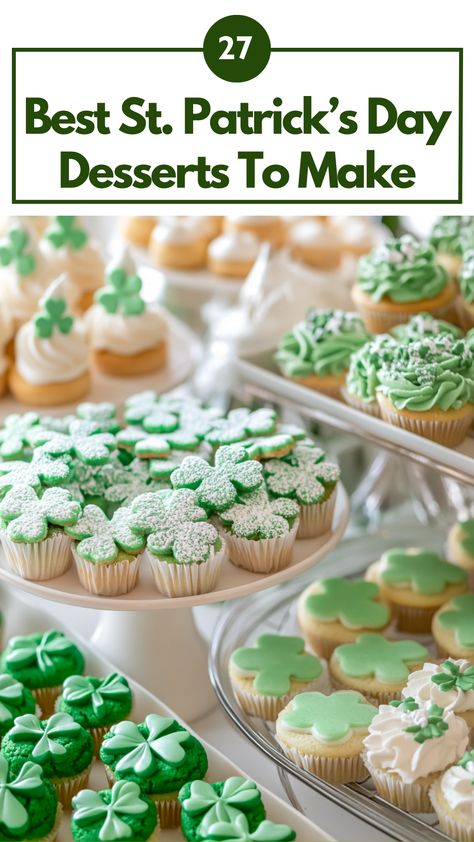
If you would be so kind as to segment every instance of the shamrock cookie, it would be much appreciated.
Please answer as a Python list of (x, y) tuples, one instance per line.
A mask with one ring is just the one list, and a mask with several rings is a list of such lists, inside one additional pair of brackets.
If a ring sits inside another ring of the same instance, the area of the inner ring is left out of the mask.
[(468, 519), (454, 524), (449, 533), (448, 538), (448, 546), (450, 559), (464, 569), (470, 577), (470, 581), (474, 581), (474, 519)]
[(367, 579), (379, 585), (383, 599), (390, 605), (399, 630), (415, 633), (428, 633), (431, 629), (431, 621), (438, 608), (453, 597), (467, 590), (467, 574), (463, 569), (448, 562), (430, 549), (392, 549), (383, 554), (380, 561), (370, 566), (366, 574)]
[(108, 402), (95, 403), (91, 402), (83, 402), (78, 405), (76, 409), (76, 413), (79, 419), (85, 421), (95, 424), (101, 433), (108, 433), (115, 434), (119, 431), (121, 426), (117, 416), (117, 409), (114, 403)]
[(29, 445), (28, 436), (31, 428), (39, 424), (39, 416), (34, 412), (28, 412), (21, 415), (16, 413), (6, 416), (3, 420), (3, 427), (0, 431), (0, 458), (3, 460), (9, 460), (28, 459), (31, 452)]
[(239, 816), (244, 815), (247, 821), (249, 832), (254, 832), (265, 818), (265, 811), (260, 792), (254, 782), (240, 776), (234, 776), (222, 781), (210, 783), (198, 779), (186, 784), (181, 788), (178, 796), (181, 807), (181, 827), (184, 837), (189, 842), (202, 842), (208, 838), (210, 828), (217, 823), (225, 822), (234, 825)]
[(376, 704), (385, 704), (399, 696), (412, 670), (419, 669), (429, 654), (424, 646), (414, 640), (388, 640), (378, 633), (366, 633), (358, 636), (355, 642), (339, 645), (334, 651), (330, 660), (330, 672), (334, 686), (356, 690), (362, 693)]
[(44, 486), (53, 486), (66, 484), (71, 479), (71, 470), (67, 463), (36, 450), (30, 463), (14, 460), (0, 463), (0, 500), (13, 488), (19, 486), (29, 486), (39, 493)]
[(91, 733), (94, 741), (94, 750), (97, 755), (104, 735), (111, 725), (129, 716), (132, 708), (132, 692), (126, 678), (116, 673), (113, 673), (104, 678), (78, 675), (68, 676), (63, 685), (62, 693), (56, 701), (56, 711), (68, 714), (83, 727)]
[(472, 661), (474, 657), (474, 594), (464, 594), (455, 597), (441, 607), (433, 617), (432, 630), (440, 655), (448, 655), (453, 658), (466, 658)]
[(262, 484), (262, 465), (250, 459), (244, 448), (235, 445), (220, 447), (216, 452), (213, 467), (200, 457), (192, 456), (185, 458), (178, 469), (171, 476), (171, 482), (174, 488), (182, 489), (186, 488), (196, 490), (196, 500), (208, 513), (221, 512), (237, 501), (238, 494), (255, 490)]
[(42, 769), (38, 764), (27, 761), (19, 769), (16, 774), (12, 771), (6, 758), (0, 754), (0, 789), (2, 796), (0, 811), (0, 833), (5, 840), (26, 839), (31, 842), (55, 839), (62, 813), (55, 790), (51, 783), (44, 779)]
[(48, 430), (40, 426), (29, 433), (29, 440), (32, 445), (40, 448), (40, 453), (56, 458), (66, 458), (70, 456), (89, 465), (97, 466), (106, 464), (109, 460), (110, 454), (116, 449), (116, 439), (112, 434), (101, 432), (100, 425), (94, 422), (75, 420), (70, 423), (68, 434), (60, 433), (53, 430)]
[(391, 617), (388, 605), (382, 601), (379, 588), (375, 583), (335, 577), (318, 581), (307, 587), (299, 598), (297, 611), (299, 624), (307, 641), (313, 650), (324, 657), (329, 658), (337, 645), (354, 642), (362, 632), (382, 631), (389, 625)]
[(106, 767), (107, 775), (110, 781), (122, 780), (131, 781), (139, 785), (142, 792), (149, 796), (156, 804), (162, 828), (175, 827), (179, 821), (179, 813), (178, 790), (187, 782), (203, 778), (207, 771), (208, 765), (206, 753), (199, 741), (174, 719), (150, 713), (139, 725), (129, 721), (124, 721), (112, 726), (104, 738), (100, 751), (100, 757)]
[(75, 307), (79, 313), (84, 313), (92, 304), (95, 291), (104, 284), (104, 263), (99, 244), (90, 238), (82, 222), (79, 218), (71, 216), (58, 216), (53, 218), (52, 222), (45, 232), (40, 244), (41, 251), (52, 267), (56, 276), (62, 273), (67, 273), (74, 291), (75, 300)]
[(252, 647), (239, 648), (232, 653), (229, 663), (229, 672), (234, 692), (240, 704), (247, 713), (269, 720), (275, 720), (278, 714), (296, 694), (308, 690), (316, 690), (327, 691), (328, 685), (326, 668), (317, 657), (305, 651), (303, 638), (289, 636), (265, 634), (260, 636)]
[(287, 757), (297, 765), (332, 783), (345, 783), (365, 779), (366, 772), (360, 756), (364, 737), (368, 732), (368, 728), (378, 709), (368, 703), (362, 695), (353, 691), (340, 691), (327, 695), (317, 692), (304, 692), (294, 697), (279, 715), (276, 724), (276, 737)]
[(421, 706), (431, 703), (438, 705), (442, 708), (451, 710), (466, 721), (469, 727), (474, 727), (474, 666), (467, 659), (448, 659), (440, 664), (430, 663), (425, 663), (422, 669), (411, 673), (405, 687), (402, 691), (402, 698), (411, 697)]
[(280, 459), (265, 461), (264, 471), (267, 487), (272, 495), (294, 498), (300, 506), (300, 520), (297, 538), (316, 537), (326, 532), (331, 528), (336, 496), (334, 491), (341, 472), (335, 463), (326, 462), (324, 450), (302, 442), (297, 444), (289, 455)]
[(263, 435), (267, 436), (275, 432), (277, 421), (276, 413), (270, 409), (261, 409), (253, 411), (243, 407), (229, 412), (226, 418), (216, 420), (214, 424), (205, 436), (206, 440), (215, 447), (240, 443), (246, 439), (257, 436)]

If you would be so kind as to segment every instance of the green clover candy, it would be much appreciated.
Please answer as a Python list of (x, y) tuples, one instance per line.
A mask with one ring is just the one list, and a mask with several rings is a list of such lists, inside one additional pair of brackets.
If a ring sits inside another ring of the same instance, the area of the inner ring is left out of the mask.
[(14, 725), (8, 733), (9, 739), (14, 742), (28, 742), (34, 745), (31, 756), (41, 763), (51, 756), (59, 756), (66, 753), (66, 748), (58, 739), (77, 735), (82, 731), (82, 727), (68, 714), (62, 713), (56, 713), (47, 719), (41, 721), (33, 714), (27, 714), (17, 717)]
[(403, 729), (407, 733), (413, 734), (414, 740), (421, 744), (427, 740), (441, 737), (449, 727), (448, 723), (443, 720), (443, 709), (433, 703), (427, 710), (419, 711), (415, 714), (418, 721), (414, 724)]
[(306, 692), (296, 695), (291, 704), (291, 709), (280, 714), (279, 720), (287, 729), (310, 733), (317, 739), (327, 742), (349, 739), (354, 729), (367, 729), (377, 712), (377, 708), (367, 703), (364, 697), (360, 693), (353, 691), (338, 691), (328, 695), (317, 692)]
[(184, 761), (187, 753), (182, 743), (186, 743), (190, 736), (188, 731), (177, 727), (177, 723), (171, 718), (149, 714), (141, 727), (130, 721), (124, 721), (112, 726), (107, 739), (103, 744), (103, 750), (119, 756), (113, 770), (120, 773), (132, 772), (141, 777), (151, 776), (157, 768), (157, 762), (162, 761), (173, 766), (180, 766)]
[(452, 609), (442, 609), (437, 615), (437, 620), (442, 627), (452, 630), (458, 644), (463, 647), (469, 649), (474, 649), (474, 594), (463, 594), (453, 598), (450, 603)]
[(255, 831), (250, 832), (247, 817), (241, 812), (233, 822), (217, 822), (211, 825), (208, 830), (204, 842), (248, 842), (292, 842), (296, 837), (296, 833), (288, 826), (284, 824), (276, 824), (268, 820), (264, 820), (260, 823)]
[(24, 694), (24, 689), (23, 685), (11, 676), (3, 673), (0, 677), (0, 722), (4, 723), (12, 720), (12, 713), (9, 706), (17, 706), (21, 704)]
[(18, 838), (27, 832), (29, 827), (29, 818), (27, 810), (22, 802), (17, 796), (32, 798), (40, 798), (43, 792), (44, 786), (41, 767), (29, 761), (23, 764), (16, 777), (12, 778), (9, 772), (9, 765), (7, 759), (0, 754), (0, 825), (8, 829), (10, 838)]
[(28, 231), (25, 227), (12, 227), (8, 232), (6, 240), (0, 243), (0, 266), (6, 266), (13, 265), (16, 271), (20, 277), (26, 277), (35, 271), (37, 262), (33, 253), (27, 251), (30, 239)]
[(216, 419), (205, 436), (206, 441), (215, 446), (236, 444), (252, 436), (267, 435), (275, 432), (277, 419), (276, 413), (270, 409), (263, 409), (252, 411), (246, 408), (239, 408), (229, 412), (226, 418)]
[(125, 507), (118, 508), (110, 520), (97, 505), (86, 505), (81, 515), (73, 525), (65, 528), (66, 533), (80, 542), (76, 546), (77, 555), (91, 562), (100, 564), (114, 561), (119, 555), (120, 551), (136, 555), (145, 548), (145, 539), (130, 528), (130, 520), (131, 510)]
[(321, 591), (316, 593), (311, 593), (304, 598), (304, 609), (318, 620), (331, 622), (338, 621), (348, 628), (354, 629), (363, 628), (382, 628), (389, 622), (390, 612), (388, 606), (381, 602), (377, 601), (379, 597), (379, 588), (377, 584), (360, 580), (352, 580), (335, 577), (328, 579), (321, 580), (319, 584)]
[(399, 699), (391, 700), (389, 703), (390, 706), (397, 708), (404, 712), (411, 712), (419, 709), (419, 704), (415, 701), (413, 697), (409, 696), (403, 699)]
[(141, 296), (142, 284), (141, 278), (136, 274), (135, 267), (130, 258), (125, 256), (119, 265), (113, 268), (107, 275), (107, 285), (96, 293), (96, 300), (108, 314), (118, 314), (128, 317), (141, 315), (146, 309), (145, 302)]
[(40, 499), (32, 486), (20, 485), (14, 487), (8, 492), (0, 503), (0, 516), (8, 525), (6, 531), (9, 538), (13, 541), (21, 543), (36, 543), (45, 539), (50, 525), (57, 525), (62, 526), (75, 524), (81, 513), (81, 507), (79, 503), (73, 500), (70, 493), (62, 488), (50, 488), (46, 490)]
[(44, 339), (50, 338), (55, 330), (58, 330), (61, 334), (66, 335), (70, 333), (74, 324), (74, 317), (68, 313), (67, 301), (63, 298), (57, 297), (53, 294), (43, 300), (43, 311), (35, 315), (33, 320), (36, 334), (39, 338)]
[(367, 677), (374, 677), (382, 683), (394, 684), (406, 681), (413, 665), (422, 662), (428, 655), (428, 651), (424, 646), (413, 640), (388, 640), (380, 634), (372, 633), (366, 633), (359, 636), (355, 642), (341, 645), (336, 648), (334, 654), (335, 659), (344, 673), (349, 676), (358, 678)]
[(99, 716), (103, 715), (107, 701), (112, 701), (125, 697), (131, 697), (131, 692), (127, 680), (117, 673), (112, 673), (103, 679), (92, 679), (88, 676), (76, 675), (70, 676), (64, 681), (62, 694), (64, 701), (73, 706), (80, 706), (90, 703), (95, 713)]
[(442, 691), (447, 692), (458, 689), (465, 693), (469, 692), (474, 690), (474, 666), (467, 664), (456, 663), (448, 659), (443, 662), (440, 666), (441, 672), (431, 675), (431, 681), (437, 685)]
[(116, 447), (116, 437), (109, 433), (102, 433), (97, 423), (79, 420), (75, 420), (70, 423), (68, 434), (58, 433), (54, 431), (46, 430), (42, 427), (35, 429), (30, 439), (34, 447), (39, 447), (41, 453), (54, 458), (72, 456), (89, 465), (102, 465), (108, 462), (111, 453)]
[(78, 251), (85, 246), (88, 240), (88, 236), (86, 231), (78, 225), (77, 217), (71, 216), (57, 216), (46, 233), (46, 238), (54, 249), (68, 248), (74, 251)]
[(463, 548), (468, 554), (474, 556), (474, 519), (469, 519), (459, 523), (459, 527), (461, 532), (460, 541)]
[(97, 792), (89, 789), (81, 790), (73, 799), (73, 822), (81, 828), (87, 828), (91, 825), (101, 822), (98, 838), (101, 842), (112, 842), (132, 839), (132, 829), (129, 824), (124, 821), (120, 816), (140, 816), (147, 812), (149, 808), (147, 803), (142, 799), (140, 787), (137, 783), (129, 781), (117, 781), (110, 792), (110, 799), (104, 796), (109, 796), (108, 792)]
[(236, 502), (239, 493), (252, 491), (262, 485), (262, 466), (257, 462), (250, 460), (248, 455), (244, 448), (237, 446), (225, 446), (219, 448), (215, 455), (215, 466), (210, 466), (202, 457), (194, 456), (185, 458), (180, 467), (171, 474), (171, 482), (174, 488), (186, 488), (196, 490), (197, 503), (210, 512), (215, 511), (221, 512)]
[(427, 595), (441, 594), (448, 586), (464, 584), (467, 580), (467, 573), (461, 568), (442, 559), (437, 553), (427, 549), (415, 549), (411, 550), (393, 549), (383, 554), (381, 561), (381, 578), (384, 583), (390, 585), (411, 587), (416, 592)]
[(230, 526), (232, 534), (241, 537), (259, 539), (270, 539), (280, 537), (288, 533), (290, 528), (300, 513), (297, 502), (286, 498), (278, 498), (270, 500), (264, 486), (240, 497), (238, 501), (220, 514), (220, 518), (223, 523)]
[(13, 670), (31, 666), (36, 667), (47, 676), (55, 670), (55, 661), (69, 653), (74, 649), (74, 645), (61, 631), (51, 630), (40, 636), (34, 635), (13, 637), (10, 641), (6, 658), (6, 665)]
[(300, 637), (266, 634), (258, 637), (253, 647), (238, 648), (231, 656), (231, 664), (239, 673), (254, 677), (253, 685), (256, 691), (264, 695), (273, 696), (282, 696), (289, 692), (292, 680), (303, 682), (315, 680), (322, 675), (322, 665), (317, 657), (306, 652), (304, 640)]
[(27, 412), (23, 414), (11, 414), (6, 416), (3, 421), (3, 429), (0, 429), (0, 458), (10, 460), (20, 459), (26, 456), (28, 452), (28, 435), (31, 428), (39, 424), (39, 416), (34, 412)]
[(251, 808), (261, 803), (261, 795), (255, 783), (249, 779), (239, 776), (232, 776), (223, 783), (220, 795), (212, 785), (202, 780), (195, 780), (190, 783), (189, 795), (182, 803), (182, 807), (185, 812), (192, 816), (202, 817), (197, 829), (201, 838), (206, 837), (210, 827), (217, 822), (227, 822), (232, 824), (243, 811)]
[(471, 784), (474, 785), (474, 750), (469, 750), (464, 753), (462, 758), (458, 761), (457, 765), (469, 772), (471, 776)]
[(340, 469), (336, 464), (324, 461), (325, 457), (324, 451), (319, 448), (301, 443), (295, 446), (294, 450), (286, 456), (280, 459), (272, 459), (265, 463), (265, 475), (268, 488), (272, 494), (295, 498), (301, 505), (319, 503), (325, 498), (327, 486), (332, 487), (338, 480), (340, 476)]

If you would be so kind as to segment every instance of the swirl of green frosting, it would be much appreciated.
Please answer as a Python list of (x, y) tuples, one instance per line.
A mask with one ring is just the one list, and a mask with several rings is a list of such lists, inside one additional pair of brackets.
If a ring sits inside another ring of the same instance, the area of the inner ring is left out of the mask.
[(459, 284), (462, 295), (466, 302), (470, 304), (474, 304), (474, 249), (470, 249), (465, 252), (463, 260), (463, 265), (459, 277)]
[(474, 355), (464, 340), (453, 341), (447, 334), (436, 338), (426, 338), (417, 342), (398, 346), (391, 361), (384, 363), (379, 372), (380, 392), (387, 397), (396, 408), (423, 412), (435, 408), (444, 411), (459, 409), (474, 401)]
[(361, 258), (359, 262), (357, 279), (359, 287), (375, 301), (379, 301), (385, 298), (398, 303), (409, 303), (434, 298), (443, 290), (448, 281), (447, 272), (436, 262), (434, 249), (430, 245), (417, 241), (412, 235), (404, 235), (399, 239), (387, 243)]
[(393, 352), (397, 346), (396, 341), (389, 335), (381, 334), (360, 348), (351, 358), (346, 384), (348, 392), (366, 403), (373, 403), (376, 399), (376, 389), (379, 384), (378, 372), (383, 362), (388, 362), (392, 357)]
[(300, 322), (289, 332), (282, 337), (275, 358), (285, 376), (294, 377), (337, 375), (348, 369), (352, 354), (372, 338), (360, 318), (356, 314), (339, 310), (319, 310), (314, 308), (309, 310), (304, 321)]
[(431, 244), (437, 252), (448, 254), (461, 255), (467, 238), (473, 237), (474, 229), (474, 217), (470, 216), (443, 216), (434, 224), (429, 238)]
[(443, 320), (437, 319), (428, 313), (419, 313), (414, 316), (406, 323), (395, 326), (391, 331), (392, 336), (400, 342), (404, 343), (419, 340), (428, 337), (436, 337), (443, 334), (447, 334), (453, 339), (463, 338), (463, 331), (457, 326)]

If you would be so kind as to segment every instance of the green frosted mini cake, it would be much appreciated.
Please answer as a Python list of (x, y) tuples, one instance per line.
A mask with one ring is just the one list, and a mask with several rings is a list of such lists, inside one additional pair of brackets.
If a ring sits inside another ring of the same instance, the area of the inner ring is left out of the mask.
[(112, 673), (105, 678), (78, 675), (70, 676), (65, 680), (62, 693), (56, 703), (56, 710), (68, 714), (84, 728), (90, 732), (94, 740), (94, 748), (97, 755), (104, 735), (111, 725), (120, 721), (129, 716), (132, 708), (132, 692), (126, 678), (116, 673)]

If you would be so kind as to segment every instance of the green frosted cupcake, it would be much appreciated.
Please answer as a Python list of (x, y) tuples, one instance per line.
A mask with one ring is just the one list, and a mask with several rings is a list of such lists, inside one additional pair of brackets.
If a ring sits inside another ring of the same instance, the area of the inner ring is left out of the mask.
[(71, 834), (75, 842), (130, 842), (145, 842), (157, 839), (159, 830), (155, 805), (149, 797), (142, 793), (138, 784), (128, 781), (117, 781), (110, 790), (95, 791), (87, 789), (80, 792), (73, 798), (73, 812), (71, 820)]
[(352, 356), (343, 393), (346, 402), (355, 408), (374, 416), (380, 416), (376, 393), (376, 389), (379, 385), (378, 372), (383, 363), (389, 361), (397, 345), (396, 341), (389, 334), (381, 334), (366, 344)]
[(36, 702), (30, 690), (21, 683), (11, 676), (7, 674), (0, 674), (0, 737), (3, 737), (6, 733), (14, 725), (14, 720), (17, 716), (30, 713), (35, 713), (36, 707)]
[(239, 815), (245, 815), (250, 833), (253, 833), (264, 819), (266, 815), (260, 792), (254, 782), (241, 776), (234, 776), (223, 781), (208, 783), (204, 781), (195, 781), (185, 784), (181, 789), (178, 796), (181, 806), (181, 827), (183, 835), (188, 842), (202, 842), (208, 838), (210, 828), (218, 822), (224, 822), (234, 824)]
[(32, 692), (45, 717), (53, 713), (55, 701), (61, 691), (61, 687), (67, 676), (82, 673), (84, 668), (84, 658), (77, 646), (60, 631), (52, 630), (45, 632), (11, 638), (1, 656), (0, 665), (1, 670), (19, 681)]
[(461, 321), (466, 331), (474, 327), (474, 248), (471, 248), (464, 253), (462, 267), (458, 277), (461, 296), (459, 301)]
[(453, 324), (444, 320), (435, 318), (428, 313), (421, 312), (415, 315), (406, 323), (395, 326), (391, 331), (392, 336), (397, 340), (404, 343), (420, 340), (426, 338), (435, 338), (445, 333), (453, 339), (458, 339), (463, 337), (463, 332), (460, 328)]
[(29, 761), (20, 765), (17, 771), (13, 771), (5, 757), (0, 754), (0, 838), (5, 842), (12, 840), (27, 842), (51, 842), (55, 839), (62, 812), (55, 789), (49, 781), (45, 780), (40, 766)]
[(474, 216), (442, 216), (434, 225), (430, 234), (430, 242), (436, 252), (438, 261), (446, 269), (450, 276), (456, 277), (460, 267), (465, 244), (474, 234)]
[(105, 735), (100, 750), (100, 758), (105, 765), (109, 781), (126, 780), (136, 782), (143, 792), (150, 796), (156, 804), (162, 828), (176, 827), (179, 822), (179, 811), (178, 792), (186, 782), (203, 778), (207, 772), (208, 764), (206, 752), (198, 740), (174, 719), (150, 713), (143, 722), (138, 724), (128, 721), (124, 721), (112, 726)]
[(110, 726), (128, 717), (132, 708), (132, 692), (126, 678), (116, 673), (112, 673), (105, 678), (78, 675), (70, 676), (65, 680), (62, 693), (56, 703), (56, 710), (68, 714), (84, 728), (90, 732), (94, 741), (94, 750), (97, 755), (104, 735)]

